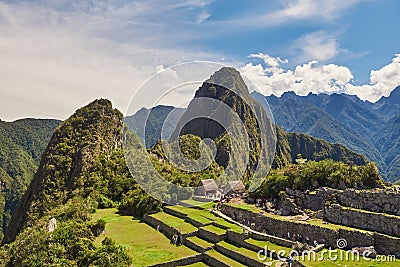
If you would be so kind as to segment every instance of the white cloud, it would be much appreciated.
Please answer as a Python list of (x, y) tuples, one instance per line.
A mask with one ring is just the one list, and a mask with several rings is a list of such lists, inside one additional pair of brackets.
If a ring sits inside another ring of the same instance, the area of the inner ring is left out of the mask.
[[(333, 64), (325, 65), (319, 65), (317, 61), (312, 61), (307, 64), (299, 65), (294, 70), (285, 70), (277, 66), (272, 67), (269, 65), (264, 68), (261, 64), (255, 65), (249, 63), (241, 69), (243, 73), (256, 83), (261, 93), (265, 95), (269, 95), (273, 94), (279, 96), (288, 91), (293, 91), (299, 95), (306, 95), (311, 92), (314, 93), (321, 93), (325, 92), (330, 93), (339, 92), (343, 92), (345, 86), (353, 77), (349, 69), (345, 67)], [(271, 60), (269, 55), (266, 59)]]
[(280, 96), (285, 92), (292, 91), (299, 95), (306, 95), (310, 93), (345, 93), (353, 95), (357, 95), (360, 99), (375, 102), (383, 96), (388, 96), (393, 89), (400, 85), (400, 54), (396, 54), (391, 63), (377, 70), (372, 70), (370, 76), (370, 83), (363, 85), (352, 85), (353, 75), (349, 68), (333, 64), (322, 65), (315, 61), (311, 61), (305, 64), (298, 65), (292, 70), (283, 69), (280, 63), (286, 63), (286, 61), (263, 54), (251, 54), (250, 57), (256, 57), (264, 60), (265, 65), (249, 63), (240, 68), (243, 74), (250, 78), (257, 87), (258, 91), (265, 95), (272, 95)]
[(255, 27), (270, 27), (292, 22), (295, 21), (313, 21), (319, 23), (335, 23), (340, 18), (347, 14), (347, 11), (354, 7), (361, 2), (366, 2), (372, 0), (348, 0), (344, 1), (330, 0), (280, 0), (281, 7), (277, 8), (275, 7), (259, 14), (251, 14), (251, 16), (237, 18), (230, 21), (226, 22), (226, 26), (236, 27), (246, 27), (250, 26)]
[(357, 85), (347, 84), (346, 87), (346, 93), (359, 96), (362, 100), (368, 100), (373, 102), (378, 101), (380, 97), (385, 96), (389, 96), (392, 90), (396, 87), (400, 85), (400, 54), (396, 54), (391, 63), (377, 70), (372, 70), (370, 74), (370, 84), (355, 86)]
[(202, 23), (208, 19), (211, 15), (211, 14), (207, 12), (203, 12), (201, 13), (197, 16), (196, 23), (198, 24)]
[[(50, 117), (64, 119), (78, 107), (84, 105), (95, 98), (102, 97), (110, 98), (120, 111), (125, 111), (129, 101), (135, 91), (144, 80), (157, 71), (156, 65), (170, 65), (193, 60), (218, 58), (220, 56), (177, 49), (169, 49), (174, 32), (168, 31), (169, 38), (166, 38), (165, 28), (177, 17), (181, 18), (194, 25), (197, 21), (190, 14), (199, 12), (211, 1), (169, 1), (151, 0), (149, 1), (116, 1), (112, 2), (96, 1), (41, 1), (36, 2), (20, 1), (0, 3), (0, 118), (10, 120), (22, 117)], [(182, 17), (189, 11), (190, 16)]]
[(297, 62), (306, 62), (312, 60), (316, 60), (321, 62), (325, 62), (330, 60), (337, 56), (339, 52), (338, 44), (335, 38), (327, 33), (322, 31), (318, 31), (302, 36), (298, 39), (295, 42), (291, 49), (294, 56), (294, 60)]
[(344, 1), (330, 0), (326, 0), (322, 1), (318, 0), (282, 0), (283, 8), (275, 13), (274, 14), (277, 18), (292, 19), (310, 19), (308, 18), (317, 19), (326, 19), (331, 20), (343, 14), (343, 11), (348, 9), (352, 7), (356, 4), (363, 1), (361, 0), (348, 0)]

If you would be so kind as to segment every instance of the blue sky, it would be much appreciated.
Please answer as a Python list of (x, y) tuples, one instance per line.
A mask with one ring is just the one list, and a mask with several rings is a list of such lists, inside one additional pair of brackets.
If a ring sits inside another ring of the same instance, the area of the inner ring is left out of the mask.
[(286, 91), (292, 90), (299, 94), (341, 92), (358, 95), (363, 100), (376, 101), (382, 96), (387, 96), (400, 82), (400, 37), (398, 33), (400, 0), (353, 0), (341, 1), (295, 0), (253, 1), (231, 0), (132, 0), (103, 1), (54, 0), (18, 1), (0, 1), (0, 114), (0, 119), (11, 120), (24, 117), (45, 117), (65, 119), (72, 111), (98, 97), (108, 97), (122, 112), (126, 109), (133, 94), (144, 81), (159, 70), (175, 64), (197, 60), (209, 60), (235, 66), (256, 83), (262, 93), (280, 95)]

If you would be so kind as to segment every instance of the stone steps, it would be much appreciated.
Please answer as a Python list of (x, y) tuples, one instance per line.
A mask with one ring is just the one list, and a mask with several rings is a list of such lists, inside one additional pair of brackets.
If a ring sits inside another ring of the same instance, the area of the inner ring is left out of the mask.
[(207, 241), (196, 236), (192, 236), (194, 237), (188, 237), (185, 241), (184, 245), (198, 252), (203, 253), (213, 248), (214, 246), (214, 244)]
[(222, 254), (239, 262), (247, 266), (252, 267), (263, 267), (267, 264), (271, 263), (271, 259), (267, 256), (264, 260), (263, 255), (264, 254), (260, 254), (260, 258), (259, 259), (258, 253), (243, 247), (241, 247), (228, 243), (224, 241), (221, 241), (215, 245), (215, 250), (216, 250)]
[(220, 253), (215, 250), (211, 250), (204, 253), (205, 257), (204, 258), (204, 262), (210, 266), (213, 267), (246, 267), (246, 265), (244, 265)]

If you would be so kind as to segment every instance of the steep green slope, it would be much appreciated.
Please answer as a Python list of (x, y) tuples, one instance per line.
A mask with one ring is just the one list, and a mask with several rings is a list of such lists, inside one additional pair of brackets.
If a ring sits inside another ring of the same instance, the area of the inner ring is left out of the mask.
[[(290, 134), (283, 132), (278, 126), (277, 135), (277, 152), (274, 165), (276, 167), (282, 167), (290, 163), (293, 163), (296, 158), (297, 154), (301, 154), (306, 158), (314, 160), (320, 160), (328, 158), (332, 158), (339, 161), (349, 162), (353, 162), (357, 164), (364, 164), (368, 161), (363, 157), (338, 144), (331, 144), (325, 141), (303, 134)], [(204, 97), (218, 100), (226, 104), (234, 110), (244, 122), (251, 139), (257, 140), (257, 132), (260, 130), (256, 127), (254, 116), (245, 102), (252, 103), (254, 102), (249, 93), (247, 87), (243, 81), (239, 73), (233, 69), (223, 68), (202, 85), (196, 93), (195, 98)], [(222, 166), (226, 167), (229, 160), (229, 143), (225, 137), (225, 132), (222, 126), (208, 119), (198, 118), (186, 124), (181, 130), (181, 132), (174, 132), (173, 137), (178, 135), (193, 134), (205, 138), (211, 138), (216, 140), (218, 150), (216, 156), (216, 161)], [(211, 110), (209, 115), (213, 115), (211, 108), (191, 103), (185, 112), (182, 117), (182, 121), (196, 113), (196, 110)], [(151, 131), (159, 133), (163, 124), (163, 120), (149, 116), (147, 124), (151, 126)], [(254, 166), (257, 159), (255, 155), (260, 154), (258, 141), (250, 142), (250, 148), (253, 152), (250, 164)], [(164, 107), (160, 106), (152, 109), (158, 111), (158, 118), (165, 118), (172, 109), (172, 107)], [(144, 119), (143, 110), (130, 117), (128, 121), (139, 121)], [(241, 93), (245, 101), (233, 93), (222, 86), (217, 85), (222, 84), (226, 87)], [(293, 109), (293, 114), (285, 118), (289, 120), (296, 115), (298, 115), (295, 109)], [(310, 110), (310, 120), (315, 112)], [(277, 112), (276, 116), (280, 114), (287, 114), (287, 112)]]
[(314, 137), (321, 138), (329, 142), (342, 144), (354, 151), (365, 156), (371, 161), (376, 162), (380, 167), (381, 174), (386, 174), (387, 167), (381, 155), (375, 146), (366, 138), (333, 117), (321, 108), (310, 103), (306, 103), (300, 96), (297, 96), (293, 93), (288, 93), (280, 98), (273, 97), (269, 97), (269, 99), (274, 98), (271, 103), (275, 120), (285, 131), (294, 132), (305, 133)]
[(332, 144), (322, 139), (315, 138), (305, 134), (295, 133), (286, 133), (279, 127), (277, 127), (277, 147), (274, 165), (275, 168), (281, 168), (295, 162), (296, 159), (299, 154), (305, 159), (318, 161), (326, 159), (332, 159), (336, 161), (340, 161), (351, 164), (364, 165), (368, 162), (365, 157), (352, 151), (340, 144)]
[(389, 168), (387, 170), (390, 181), (397, 181), (400, 177), (400, 129), (400, 112), (397, 116), (393, 116), (388, 122), (383, 125), (381, 132), (376, 133), (375, 136), (376, 140), (375, 143), (377, 147), (380, 151), (385, 151), (385, 162)]
[(39, 218), (47, 212), (57, 206), (66, 203), (72, 196), (85, 193), (88, 194), (98, 186), (95, 182), (90, 180), (90, 173), (94, 171), (96, 161), (102, 153), (109, 155), (120, 144), (121, 126), (121, 114), (117, 111), (112, 110), (110, 102), (105, 100), (99, 100), (86, 107), (79, 110), (56, 129), (42, 158), (41, 163), (27, 191), (21, 200), (16, 211), (13, 215), (11, 221), (10, 226), (7, 230), (5, 238), (6, 241), (12, 241), (20, 230), (27, 225), (32, 225), (35, 219)]
[(0, 221), (1, 225), (0, 236), (2, 238), (3, 233), (7, 226), (10, 218), (23, 194), (27, 188), (36, 170), (42, 154), (54, 130), (60, 122), (56, 120), (23, 119), (12, 122), (6, 122), (0, 121), (0, 205)]
[[(262, 142), (264, 141), (271, 146), (274, 145), (272, 138), (264, 138), (263, 135), (273, 134), (271, 124), (267, 117), (260, 111), (264, 108), (250, 96), (247, 86), (238, 71), (232, 68), (224, 67), (215, 73), (207, 80), (206, 80), (196, 92), (194, 98), (189, 105), (178, 124), (172, 136), (173, 139), (178, 135), (192, 134), (204, 138), (209, 138), (214, 140), (217, 146), (216, 157), (216, 162), (225, 168), (229, 165), (235, 165), (238, 169), (245, 168), (245, 172), (243, 177), (246, 181), (255, 171), (258, 165), (262, 163), (264, 155), (270, 153), (266, 149), (262, 151)], [(240, 138), (238, 133), (241, 126), (243, 126), (248, 139), (249, 155), (247, 166), (244, 161), (239, 158), (244, 156), (238, 154), (236, 158), (230, 158), (230, 154), (235, 150), (234, 146), (242, 147), (246, 145), (244, 139), (234, 139)], [(237, 115), (237, 122), (234, 116), (227, 112), (228, 110)], [(221, 124), (226, 123), (225, 127)], [(204, 99), (212, 99), (208, 101)], [(231, 160), (235, 162), (228, 162)]]
[[(8, 262), (6, 266), (52, 266), (56, 265), (75, 266), (103, 266), (107, 262), (115, 266), (127, 266), (130, 262), (129, 258), (122, 249), (109, 240), (105, 240), (101, 246), (94, 246), (96, 229), (101, 226), (101, 222), (94, 223), (90, 222), (90, 215), (97, 207), (112, 206), (114, 202), (121, 201), (123, 194), (136, 187), (127, 169), (122, 151), (122, 114), (113, 108), (108, 100), (97, 100), (78, 110), (56, 129), (44, 153), (39, 167), (35, 175), (12, 217), (4, 238), (3, 243), (13, 242), (2, 250)], [(52, 232), (48, 231), (46, 227), (51, 217), (57, 220), (57, 228)]]
[[(160, 105), (149, 109), (143, 108), (138, 111), (135, 115), (124, 117), (124, 123), (138, 135), (141, 140), (146, 140), (146, 148), (149, 149), (153, 147), (161, 137), (161, 131), (164, 126), (164, 132), (165, 136), (169, 137), (172, 133), (176, 126), (181, 115), (184, 113), (185, 109), (179, 108), (175, 108), (171, 106), (164, 106)], [(168, 115), (170, 115), (169, 122), (165, 125), (163, 125)], [(144, 129), (144, 137), (143, 134), (143, 127)], [(170, 113), (173, 111), (172, 115)]]

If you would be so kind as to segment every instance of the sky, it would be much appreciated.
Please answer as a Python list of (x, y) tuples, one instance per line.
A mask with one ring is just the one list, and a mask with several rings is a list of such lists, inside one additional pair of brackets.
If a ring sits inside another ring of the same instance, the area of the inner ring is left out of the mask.
[[(115, 1), (83, 0), (15, 1), (0, 1), (0, 119), (8, 121), (28, 117), (66, 119), (73, 111), (99, 97), (110, 99), (122, 112), (126, 110), (136, 91), (148, 78), (166, 68), (180, 63), (196, 61), (212, 61), (235, 67), (251, 80), (264, 95), (281, 95), (287, 91), (294, 91), (301, 96), (310, 93), (344, 93), (356, 95), (361, 99), (374, 102), (383, 96), (388, 96), (393, 89), (400, 84), (400, 38), (398, 27), (400, 20), (400, 0), (348, 0), (344, 1), (324, 0), (251, 0), (119, 0)], [(152, 90), (148, 90), (149, 95), (153, 94)]]

